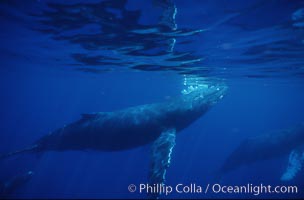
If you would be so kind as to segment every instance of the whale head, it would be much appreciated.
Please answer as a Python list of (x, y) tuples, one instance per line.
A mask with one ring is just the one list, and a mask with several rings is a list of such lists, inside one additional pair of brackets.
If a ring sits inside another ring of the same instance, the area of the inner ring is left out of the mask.
[(208, 108), (214, 105), (220, 101), (225, 95), (227, 91), (228, 87), (224, 83), (220, 83), (218, 84), (214, 84), (210, 85), (206, 84), (198, 86), (190, 92), (188, 94), (184, 94), (184, 100), (188, 102), (191, 102), (191, 109), (196, 110), (200, 110), (204, 108)]
[(167, 119), (169, 125), (176, 128), (176, 130), (181, 130), (185, 128), (199, 118), (204, 114), (214, 105), (222, 99), (226, 93), (228, 87), (224, 84), (214, 84), (212, 85), (201, 85), (197, 87), (186, 93), (183, 93), (181, 97), (178, 101), (174, 101), (168, 109), (171, 113)]

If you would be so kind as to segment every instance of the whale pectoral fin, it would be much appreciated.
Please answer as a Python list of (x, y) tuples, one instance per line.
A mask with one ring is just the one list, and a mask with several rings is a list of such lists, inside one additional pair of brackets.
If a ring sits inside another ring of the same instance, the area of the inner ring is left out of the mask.
[[(151, 149), (151, 161), (150, 165), (148, 181), (150, 185), (157, 184), (162, 184), (166, 181), (165, 180), (166, 171), (170, 165), (172, 151), (175, 145), (176, 135), (176, 131), (175, 129), (172, 129), (162, 132), (158, 139), (154, 141), (154, 142)], [(154, 194), (147, 194), (152, 198), (157, 198), (160, 194), (161, 193), (158, 193)]]
[(304, 161), (304, 153), (296, 149), (292, 151), (289, 156), (288, 165), (286, 170), (282, 176), (281, 177), (281, 181), (289, 181), (293, 179), (301, 169)]

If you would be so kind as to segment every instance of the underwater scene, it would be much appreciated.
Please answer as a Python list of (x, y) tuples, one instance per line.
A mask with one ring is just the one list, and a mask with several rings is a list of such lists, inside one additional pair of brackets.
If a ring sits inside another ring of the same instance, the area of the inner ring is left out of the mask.
[(0, 56), (1, 60), (0, 71), (0, 199), (228, 199), (304, 199), (304, 0), (95, 0), (0, 0)]

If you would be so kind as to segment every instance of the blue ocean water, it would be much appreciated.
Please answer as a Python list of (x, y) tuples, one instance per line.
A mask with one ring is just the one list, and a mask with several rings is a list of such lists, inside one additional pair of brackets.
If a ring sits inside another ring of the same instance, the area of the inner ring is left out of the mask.
[[(81, 114), (103, 111), (113, 111), (138, 105), (167, 101), (181, 94), (184, 89), (204, 83), (224, 82), (228, 87), (227, 95), (190, 126), (178, 133), (170, 165), (167, 171), (165, 184), (174, 186), (180, 183), (186, 185), (194, 183), (205, 188), (207, 184), (236, 185), (294, 185), (298, 187), (298, 194), (265, 194), (215, 193), (173, 192), (163, 198), (304, 198), (303, 170), (292, 180), (286, 182), (279, 180), (288, 165), (288, 153), (242, 166), (218, 178), (217, 171), (243, 140), (278, 130), (289, 129), (304, 121), (304, 83), (304, 2), (283, 0), (232, 0), (192, 0), (188, 1), (176, 0), (87, 0), (60, 1), (56, 0), (2, 0), (0, 4), (0, 52), (1, 64), (0, 81), (1, 95), (0, 152), (4, 153), (24, 148), (49, 132), (79, 119)], [(43, 153), (19, 155), (0, 161), (0, 182), (4, 183), (13, 177), (31, 170), (35, 174), (10, 194), (10, 198), (146, 198), (146, 193), (128, 192), (129, 184), (139, 185), (148, 181), (151, 144), (122, 151), (109, 152), (85, 150), (81, 151), (52, 151)], [(303, 153), (304, 141), (299, 149)]]

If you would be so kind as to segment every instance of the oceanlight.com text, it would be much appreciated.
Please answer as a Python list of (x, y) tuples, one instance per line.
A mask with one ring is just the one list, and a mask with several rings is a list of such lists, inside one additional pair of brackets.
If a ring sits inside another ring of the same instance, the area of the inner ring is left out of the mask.
[(217, 184), (213, 184), (211, 189), (213, 193), (231, 193), (238, 194), (236, 193), (245, 194), (252, 194), (256, 196), (262, 194), (285, 194), (289, 193), (290, 194), (297, 194), (298, 190), (297, 186), (276, 186), (266, 185), (262, 184), (258, 185), (249, 184), (240, 186), (241, 185), (229, 186)]

